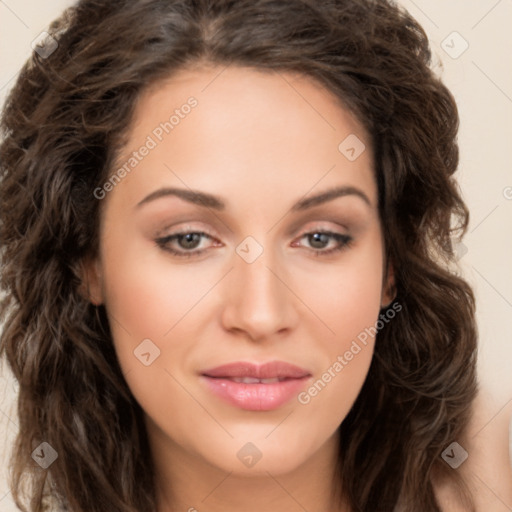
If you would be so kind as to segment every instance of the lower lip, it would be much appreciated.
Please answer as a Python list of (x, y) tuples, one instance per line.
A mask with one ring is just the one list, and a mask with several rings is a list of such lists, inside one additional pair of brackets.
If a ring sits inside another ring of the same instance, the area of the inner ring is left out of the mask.
[(282, 406), (299, 393), (304, 386), (309, 377), (304, 377), (299, 379), (295, 378), (273, 383), (266, 384), (262, 383), (249, 384), (236, 382), (228, 379), (201, 376), (201, 378), (212, 392), (232, 405), (242, 409), (254, 411), (267, 411), (276, 409)]

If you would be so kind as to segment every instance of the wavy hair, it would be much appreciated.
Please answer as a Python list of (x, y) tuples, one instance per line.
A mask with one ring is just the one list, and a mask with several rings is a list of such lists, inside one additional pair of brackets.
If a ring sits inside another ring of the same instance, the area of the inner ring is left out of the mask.
[[(457, 472), (449, 468), (439, 455), (452, 441), (464, 439), (476, 390), (476, 336), (474, 292), (458, 274), (452, 240), (466, 231), (469, 214), (453, 176), (458, 164), (458, 112), (453, 96), (431, 69), (431, 52), (425, 31), (407, 12), (389, 0), (82, 0), (53, 22), (48, 30), (59, 46), (49, 55), (34, 53), (25, 64), (5, 103), (1, 120), (0, 170), (1, 314), (3, 325), (0, 349), (19, 384), (18, 402), (19, 430), (11, 456), (10, 485), (15, 502), (22, 511), (43, 511), (44, 494), (51, 495), (63, 509), (79, 512), (149, 512), (156, 511), (154, 477), (142, 411), (129, 390), (115, 355), (105, 309), (93, 306), (81, 292), (83, 260), (97, 253), (100, 204), (92, 192), (107, 179), (125, 141), (137, 98), (148, 87), (186, 68), (204, 63), (247, 66), (271, 72), (288, 71), (304, 74), (332, 93), (363, 123), (372, 140), (386, 255), (394, 266), (397, 297), (404, 309), (378, 333), (370, 371), (355, 404), (341, 425), (338, 478), (354, 511), (441, 510), (435, 491), (436, 482), (450, 482), (466, 496), (468, 510), (473, 510), (471, 493)], [(45, 440), (59, 456), (46, 470), (38, 466), (30, 455)]]

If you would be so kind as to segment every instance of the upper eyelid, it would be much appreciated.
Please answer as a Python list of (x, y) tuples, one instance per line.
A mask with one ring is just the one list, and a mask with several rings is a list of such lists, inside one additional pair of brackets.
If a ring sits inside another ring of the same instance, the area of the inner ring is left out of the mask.
[[(155, 239), (163, 239), (178, 235), (184, 235), (192, 233), (198, 233), (206, 235), (212, 238), (218, 239), (217, 235), (214, 234), (207, 229), (201, 228), (187, 228), (180, 229), (167, 233), (165, 229), (160, 231), (156, 234)], [(323, 232), (328, 234), (347, 235), (349, 233), (341, 233), (336, 231), (335, 229), (323, 227), (313, 227), (307, 229), (301, 230), (297, 236), (302, 236), (318, 232)]]
[(199, 227), (193, 227), (189, 225), (185, 225), (182, 227), (178, 228), (177, 227), (175, 231), (171, 226), (167, 226), (157, 231), (154, 238), (166, 238), (170, 236), (175, 235), (191, 233), (204, 233), (212, 237), (217, 237), (212, 231), (207, 228)]
[[(298, 230), (295, 227), (286, 231), (286, 235), (291, 235), (292, 232), (298, 232), (298, 234), (306, 234), (317, 231), (326, 231), (342, 235), (347, 233), (337, 233), (337, 230), (341, 228), (348, 231), (351, 230), (348, 225), (337, 222), (324, 220), (318, 220), (314, 221), (310, 221), (314, 225), (310, 228)], [(192, 233), (190, 232), (197, 233), (202, 232), (214, 238), (219, 238), (219, 236), (212, 230), (202, 227), (195, 227), (186, 224), (180, 228), (176, 228), (176, 231), (168, 231), (172, 228), (169, 226), (163, 228), (158, 231), (155, 236), (157, 238), (165, 238), (169, 236), (181, 234)], [(339, 228), (334, 228), (323, 226), (326, 222), (337, 224)]]

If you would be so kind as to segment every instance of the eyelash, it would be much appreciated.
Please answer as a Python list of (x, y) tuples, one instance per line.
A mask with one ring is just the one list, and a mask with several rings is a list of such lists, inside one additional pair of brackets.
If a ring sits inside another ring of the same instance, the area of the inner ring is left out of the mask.
[[(212, 239), (214, 238), (206, 232), (198, 231), (185, 231), (158, 238), (155, 241), (160, 248), (178, 257), (187, 258), (194, 256), (199, 256), (209, 249), (203, 249), (192, 251), (179, 251), (170, 248), (168, 244), (174, 240), (176, 240), (189, 234), (197, 234)], [(299, 238), (299, 240), (309, 235), (320, 234), (327, 235), (338, 242), (338, 246), (329, 250), (311, 249), (315, 256), (326, 256), (343, 250), (350, 247), (354, 239), (348, 235), (346, 235), (324, 230), (317, 230), (305, 233)]]

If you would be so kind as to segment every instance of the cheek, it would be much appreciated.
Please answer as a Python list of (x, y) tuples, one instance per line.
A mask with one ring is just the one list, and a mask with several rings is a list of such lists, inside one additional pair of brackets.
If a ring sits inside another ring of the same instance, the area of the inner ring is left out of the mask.
[(366, 378), (372, 360), (376, 333), (375, 328), (380, 309), (380, 290), (372, 279), (354, 279), (351, 287), (346, 280), (337, 292), (330, 295), (330, 300), (322, 299), (324, 316), (329, 326), (334, 332), (323, 336), (316, 336), (318, 352), (322, 354), (323, 366), (319, 368), (310, 385), (297, 398), (307, 416), (315, 418), (314, 422), (319, 426), (318, 434), (326, 435), (335, 431), (346, 417), (359, 394)]
[(190, 405), (190, 397), (184, 393), (173, 376), (181, 382), (183, 374), (186, 370), (189, 352), (195, 349), (191, 339), (197, 339), (201, 331), (201, 318), (207, 306), (206, 295), (218, 278), (208, 268), (200, 269), (170, 263), (165, 253), (157, 252), (145, 242), (139, 242), (112, 235), (103, 242), (104, 297), (116, 354), (127, 383), (138, 402), (144, 405), (145, 409), (173, 417), (173, 411), (166, 408), (177, 403), (180, 411)]
[(322, 321), (310, 336), (317, 341), (318, 352), (323, 354), (323, 367), (319, 369), (314, 381), (298, 398), (299, 403), (332, 429), (336, 428), (348, 413), (359, 393), (366, 378), (373, 355), (377, 323), (381, 306), (382, 280), (382, 255), (379, 243), (370, 244), (367, 251), (354, 252), (354, 257), (347, 258), (344, 265), (324, 276), (320, 273), (305, 283), (302, 292), (308, 303)]
[(326, 345), (330, 354), (349, 349), (351, 341), (377, 321), (381, 305), (383, 271), (381, 247), (376, 236), (372, 241), (352, 252), (348, 252), (340, 264), (325, 267), (325, 271), (319, 270), (314, 273), (309, 274), (300, 286), (300, 293), (310, 308), (321, 321), (318, 325), (323, 327), (324, 335), (319, 337), (319, 330), (314, 337)]
[(317, 428), (311, 430), (319, 440), (330, 436), (337, 430), (350, 411), (360, 392), (366, 378), (373, 354), (373, 340), (363, 343), (355, 340), (346, 345), (333, 357), (331, 363), (325, 367), (323, 373), (319, 374), (304, 391), (299, 394), (297, 398), (299, 406), (302, 410), (300, 414), (308, 421), (313, 423)]
[(200, 299), (212, 286), (212, 276), (196, 267), (192, 269), (185, 264), (173, 264), (165, 253), (154, 247), (153, 243), (146, 240), (131, 239), (120, 236), (112, 236), (104, 239), (103, 259), (104, 277), (104, 295), (108, 310), (113, 320), (112, 328), (117, 330), (122, 338), (129, 332), (134, 341), (141, 338), (151, 338), (161, 340)]
[(119, 264), (106, 265), (105, 298), (114, 347), (127, 384), (138, 403), (154, 417), (174, 418), (177, 409), (188, 415), (187, 408), (191, 403), (190, 397), (185, 396), (173, 376), (181, 380), (174, 370), (172, 361), (178, 361), (178, 365), (186, 358), (186, 354), (190, 347), (185, 343), (170, 343), (173, 338), (183, 339), (182, 323), (180, 321), (191, 307), (200, 298), (199, 291), (190, 286), (190, 281), (177, 271), (171, 273), (164, 278), (156, 265), (152, 265), (140, 258), (131, 258), (126, 252), (122, 259), (111, 252), (112, 261), (119, 261)]

